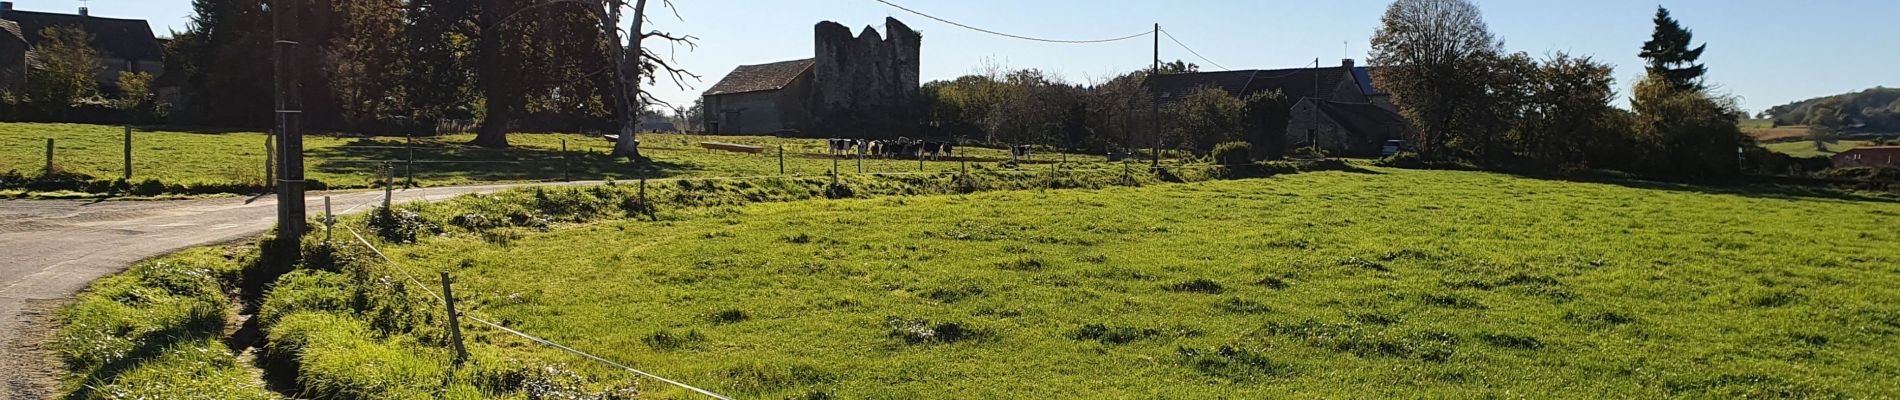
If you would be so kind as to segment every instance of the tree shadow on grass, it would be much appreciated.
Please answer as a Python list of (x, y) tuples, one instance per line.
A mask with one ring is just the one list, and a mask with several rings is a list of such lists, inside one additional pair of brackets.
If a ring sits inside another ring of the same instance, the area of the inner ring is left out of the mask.
[(1628, 177), (1590, 176), (1569, 176), (1503, 171), (1491, 171), (1522, 178), (1542, 180), (1606, 184), (1630, 188), (1673, 192), (1739, 196), (1753, 198), (1799, 201), (1826, 200), (1849, 202), (1866, 202), (1900, 204), (1900, 196), (1875, 193), (1859, 193), (1841, 188), (1823, 185), (1765, 181), (1759, 180), (1767, 178), (1750, 178), (1758, 181), (1709, 182), (1688, 182), (1653, 180)]
[(540, 181), (657, 178), (676, 177), (692, 169), (689, 165), (674, 162), (650, 160), (632, 162), (623, 157), (588, 151), (563, 151), (523, 147), (496, 149), (449, 143), (422, 143), (411, 145), (393, 145), (369, 141), (357, 141), (343, 145), (309, 150), (307, 156), (317, 161), (312, 170), (330, 174), (362, 177), (364, 183), (372, 185), (381, 174), (385, 165), (393, 169), (398, 183), (453, 181)]

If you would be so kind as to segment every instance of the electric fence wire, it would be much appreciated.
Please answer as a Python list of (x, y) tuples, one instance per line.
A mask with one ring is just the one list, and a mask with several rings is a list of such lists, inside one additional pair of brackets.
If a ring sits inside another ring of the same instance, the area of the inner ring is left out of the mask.
[[(638, 375), (651, 378), (720, 400), (734, 400), (730, 397), (647, 372), (548, 340), (519, 331), (469, 314), (465, 312), (460, 316), (468, 319), (519, 337), (631, 372)], [(448, 304), (445, 298), (431, 290), (422, 282), (403, 268), (352, 228), (346, 225), (346, 229), (360, 243), (368, 248), (388, 265), (439, 303)]]

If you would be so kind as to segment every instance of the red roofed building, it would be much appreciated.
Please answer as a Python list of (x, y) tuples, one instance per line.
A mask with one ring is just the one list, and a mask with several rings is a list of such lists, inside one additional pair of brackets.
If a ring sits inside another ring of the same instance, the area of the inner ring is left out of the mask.
[(1864, 146), (1837, 153), (1832, 158), (1834, 166), (1838, 168), (1861, 167), (1900, 167), (1900, 146)]

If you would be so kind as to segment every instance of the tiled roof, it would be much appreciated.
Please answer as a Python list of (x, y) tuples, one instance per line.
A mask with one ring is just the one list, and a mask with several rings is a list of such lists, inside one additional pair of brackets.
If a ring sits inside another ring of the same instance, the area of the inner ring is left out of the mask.
[[(1240, 96), (1278, 89), (1292, 103), (1308, 97), (1331, 98), (1340, 81), (1346, 77), (1343, 69), (1338, 67), (1267, 70), (1246, 70), (1167, 74), (1156, 76), (1150, 79), (1151, 86), (1164, 102), (1184, 96), (1190, 91), (1204, 87), (1215, 87), (1223, 89), (1236, 96)], [(1366, 67), (1355, 67), (1353, 73), (1357, 77), (1363, 91), (1370, 96), (1379, 94), (1371, 85)]]
[(739, 66), (703, 94), (709, 96), (775, 90), (782, 89), (799, 76), (812, 68), (815, 59), (804, 59), (776, 63)]
[(1383, 133), (1394, 127), (1403, 127), (1406, 123), (1400, 115), (1384, 108), (1368, 103), (1352, 103), (1329, 101), (1319, 103), (1319, 110), (1350, 131), (1361, 133)]
[(6, 12), (5, 19), (18, 23), (21, 33), (30, 44), (37, 46), (41, 40), (40, 34), (45, 28), (59, 26), (77, 26), (94, 36), (95, 46), (109, 56), (126, 59), (158, 61), (163, 59), (163, 50), (146, 20), (117, 19), (75, 15), (14, 10)]

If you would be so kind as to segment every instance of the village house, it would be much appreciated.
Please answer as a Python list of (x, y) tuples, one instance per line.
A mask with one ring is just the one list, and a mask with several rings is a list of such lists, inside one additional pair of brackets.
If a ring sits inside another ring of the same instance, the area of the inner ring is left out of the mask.
[(120, 72), (145, 72), (156, 76), (162, 74), (164, 69), (162, 44), (145, 20), (118, 19), (92, 16), (86, 7), (79, 8), (77, 14), (65, 14), (15, 10), (13, 1), (0, 2), (0, 86), (23, 84), (26, 69), (32, 67), (33, 48), (42, 42), (41, 34), (46, 28), (64, 26), (79, 27), (94, 36), (94, 44), (100, 55), (102, 65), (95, 78), (101, 88), (109, 93), (118, 91), (117, 83)]
[(1373, 85), (1369, 68), (1356, 66), (1353, 59), (1344, 59), (1339, 67), (1266, 70), (1247, 70), (1164, 74), (1151, 78), (1149, 88), (1160, 103), (1177, 101), (1196, 90), (1209, 87), (1221, 89), (1238, 98), (1278, 90), (1290, 105), (1286, 130), (1278, 135), (1269, 134), (1249, 139), (1263, 154), (1277, 156), (1287, 150), (1317, 145), (1331, 154), (1345, 156), (1377, 156), (1386, 141), (1400, 139), (1408, 127), (1387, 94)]
[(1833, 163), (1836, 168), (1869, 167), (1900, 167), (1900, 146), (1863, 146), (1835, 154), (1832, 158)]
[(814, 58), (764, 64), (740, 66), (704, 93), (705, 127), (710, 134), (743, 134), (820, 135), (867, 138), (894, 137), (915, 129), (921, 114), (919, 102), (921, 34), (895, 19), (887, 19), (883, 36), (869, 26), (855, 38), (845, 26), (827, 20), (814, 26)]

